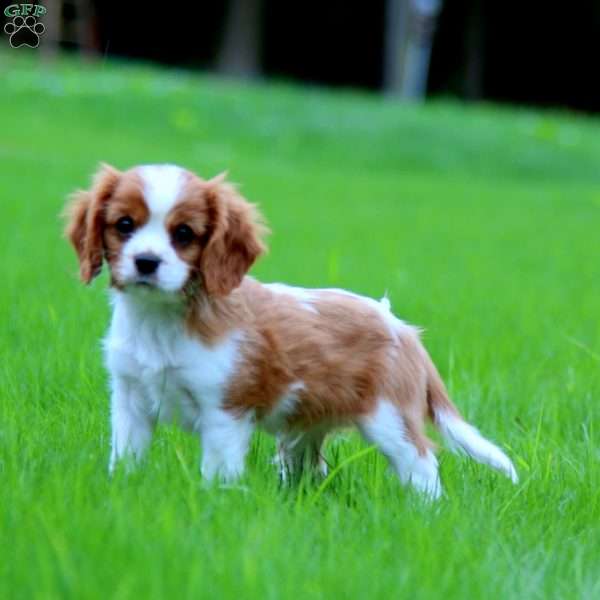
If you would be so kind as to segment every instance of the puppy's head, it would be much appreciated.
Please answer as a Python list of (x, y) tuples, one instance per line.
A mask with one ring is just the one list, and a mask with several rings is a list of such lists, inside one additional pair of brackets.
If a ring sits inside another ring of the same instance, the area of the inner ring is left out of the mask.
[(251, 265), (266, 250), (261, 237), (267, 231), (255, 207), (240, 196), (232, 185), (225, 182), (222, 175), (207, 181), (179, 167), (170, 165), (141, 166), (122, 172), (104, 164), (95, 176), (91, 190), (75, 192), (65, 210), (67, 221), (66, 234), (79, 256), (81, 279), (87, 284), (100, 273), (104, 259), (109, 264), (112, 286), (125, 291), (137, 288), (175, 293), (198, 288), (208, 295), (223, 296), (238, 286)]

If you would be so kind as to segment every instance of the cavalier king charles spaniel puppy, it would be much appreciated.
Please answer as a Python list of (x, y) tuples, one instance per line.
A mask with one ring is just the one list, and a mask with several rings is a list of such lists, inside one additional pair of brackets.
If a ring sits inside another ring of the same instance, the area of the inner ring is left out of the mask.
[(201, 473), (208, 479), (234, 480), (242, 474), (253, 430), (258, 426), (277, 436), (277, 458), (283, 478), (309, 465), (326, 473), (322, 450), (324, 439), (333, 428), (355, 424), (366, 440), (380, 448), (401, 480), (433, 499), (442, 493), (433, 445), (425, 434), (425, 421), (429, 417), (450, 447), (496, 469), (517, 483), (517, 474), (509, 458), (461, 417), (420, 340), (418, 330), (392, 315), (387, 297), (378, 301), (339, 289), (305, 289), (277, 283), (263, 284), (245, 274), (266, 248), (262, 238), (267, 231), (255, 206), (247, 202), (222, 175), (207, 181), (176, 165), (139, 166), (123, 172), (104, 164), (96, 175), (90, 190), (76, 192), (68, 205), (66, 234), (78, 254), (81, 279), (87, 284), (100, 273), (104, 260), (110, 271), (112, 322), (103, 346), (111, 383), (112, 447), (109, 470), (125, 457), (141, 458), (150, 443), (157, 422), (174, 421), (201, 438), (203, 450)]

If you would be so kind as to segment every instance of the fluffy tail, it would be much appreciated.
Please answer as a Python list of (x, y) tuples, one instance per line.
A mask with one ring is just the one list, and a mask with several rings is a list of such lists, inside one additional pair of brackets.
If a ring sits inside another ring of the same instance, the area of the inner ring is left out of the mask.
[(430, 358), (426, 355), (426, 365), (428, 380), (427, 400), (430, 418), (441, 434), (451, 450), (463, 452), (478, 462), (488, 465), (506, 475), (514, 483), (518, 483), (518, 476), (510, 459), (495, 445), (483, 437), (478, 430), (463, 419), (458, 410), (449, 397), (445, 387), (437, 370)]

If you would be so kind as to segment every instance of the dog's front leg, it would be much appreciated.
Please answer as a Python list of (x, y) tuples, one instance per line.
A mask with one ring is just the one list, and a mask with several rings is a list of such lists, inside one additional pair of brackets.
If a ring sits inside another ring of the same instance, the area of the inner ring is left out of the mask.
[(242, 475), (245, 467), (245, 459), (254, 427), (253, 419), (251, 414), (237, 415), (220, 408), (212, 408), (205, 411), (199, 421), (198, 428), (201, 436), (202, 448), (202, 455), (201, 470), (203, 477), (209, 480), (218, 479), (228, 482), (233, 481)]
[(112, 445), (109, 466), (109, 473), (113, 472), (118, 461), (124, 458), (131, 458), (137, 461), (140, 460), (151, 441), (155, 424), (154, 419), (148, 412), (144, 404), (144, 398), (139, 383), (132, 379), (119, 376), (115, 376), (112, 381), (111, 412), (112, 438)]

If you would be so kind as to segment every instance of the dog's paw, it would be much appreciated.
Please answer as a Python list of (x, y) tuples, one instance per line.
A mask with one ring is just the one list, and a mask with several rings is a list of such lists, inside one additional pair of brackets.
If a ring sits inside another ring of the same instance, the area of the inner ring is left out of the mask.
[(22, 46), (27, 46), (31, 48), (36, 48), (39, 44), (39, 36), (43, 34), (46, 27), (33, 16), (30, 15), (25, 18), (18, 16), (14, 17), (13, 20), (5, 24), (4, 28), (4, 32), (10, 36), (9, 41), (10, 45), (14, 48), (18, 48)]

